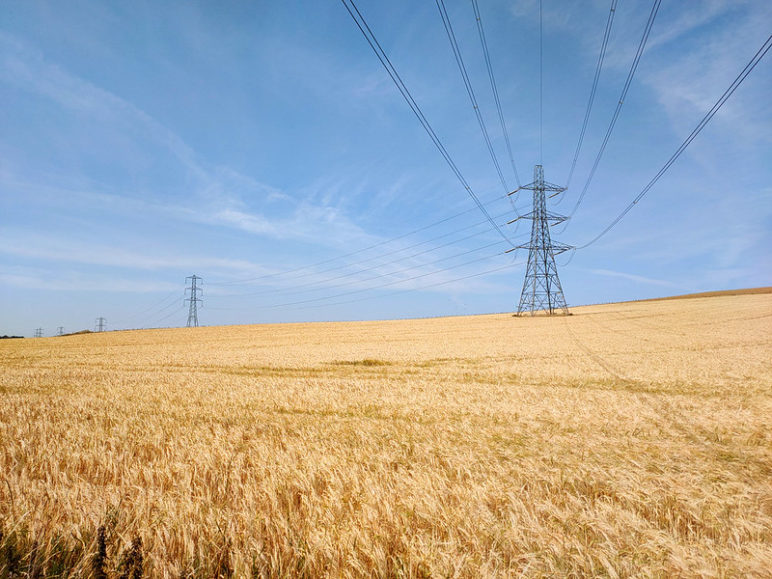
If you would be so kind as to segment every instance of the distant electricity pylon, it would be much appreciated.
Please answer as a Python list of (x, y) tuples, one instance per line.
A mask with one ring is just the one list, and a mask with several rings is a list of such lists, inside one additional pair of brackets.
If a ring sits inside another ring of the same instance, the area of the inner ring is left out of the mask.
[(57, 329), (57, 331), (56, 335), (58, 336), (62, 336), (64, 333), (64, 328), (63, 326), (59, 326)]
[(38, 328), (36, 329), (35, 330), (34, 337), (37, 338), (41, 338), (43, 334), (43, 328)]
[(104, 317), (98, 317), (95, 322), (95, 331), (98, 332), (103, 332), (105, 329), (106, 325), (106, 321)]
[(199, 297), (199, 293), (203, 295), (203, 289), (197, 285), (197, 282), (203, 282), (204, 279), (194, 274), (185, 278), (187, 284), (187, 280), (191, 280), (190, 286), (186, 287), (186, 293), (190, 291), (190, 297), (186, 298), (185, 301), (189, 302), (189, 310), (187, 322), (187, 327), (197, 327), (199, 326), (197, 313), (198, 303), (204, 301)]
[(543, 311), (549, 315), (559, 312), (568, 314), (567, 306), (559, 279), (554, 256), (570, 249), (571, 246), (551, 241), (549, 226), (565, 221), (566, 217), (547, 212), (545, 191), (551, 191), (553, 197), (566, 189), (544, 181), (543, 167), (537, 164), (534, 169), (534, 182), (520, 187), (510, 195), (521, 189), (533, 190), (533, 210), (508, 223), (523, 219), (532, 219), (531, 239), (527, 245), (518, 246), (519, 249), (529, 249), (529, 254), (527, 268), (517, 313), (519, 315), (529, 311), (531, 316), (538, 311)]

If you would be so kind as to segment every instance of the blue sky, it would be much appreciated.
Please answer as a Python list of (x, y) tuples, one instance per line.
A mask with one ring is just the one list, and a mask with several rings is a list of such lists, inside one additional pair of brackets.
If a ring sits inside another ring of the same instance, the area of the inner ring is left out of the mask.
[[(187, 313), (182, 302), (185, 277), (195, 273), (205, 279), (201, 324), (392, 318), (512, 311), (519, 299), (527, 255), (509, 253), (438, 153), (339, 1), (322, 2), (2, 2), (0, 50), (0, 333), (30, 335), (40, 326), (45, 334), (93, 328), (95, 317), (106, 317), (109, 329), (185, 325)], [(772, 285), (772, 57), (767, 56), (670, 170), (617, 227), (591, 247), (557, 259), (569, 306), (701, 291)], [(556, 227), (554, 239), (580, 246), (605, 227), (653, 177), (764, 42), (772, 29), (772, 3), (760, 0), (665, 0), (603, 159), (584, 200), (566, 228)], [(483, 141), (434, 1), (358, 1), (359, 8), (467, 181), (500, 225), (515, 216)], [(565, 185), (584, 115), (610, 3), (544, 0), (543, 163), (547, 180)], [(539, 155), (539, 12), (536, 0), (480, 1), (480, 9), (520, 180), (529, 182)], [(570, 212), (583, 186), (617, 102), (652, 4), (620, 0), (589, 126), (570, 188), (554, 211)], [(509, 189), (516, 187), (498, 122), (470, 1), (446, 0), (448, 12)], [(507, 226), (507, 237), (523, 243), (528, 227)], [(516, 204), (525, 211), (531, 199), (523, 195)]]

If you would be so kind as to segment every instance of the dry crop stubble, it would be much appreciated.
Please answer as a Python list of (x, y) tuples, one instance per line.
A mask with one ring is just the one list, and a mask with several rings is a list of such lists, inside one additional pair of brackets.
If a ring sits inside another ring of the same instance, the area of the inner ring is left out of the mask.
[(249, 326), (106, 333), (62, 338), (8, 341), (0, 345), (0, 470), (1, 564), (31, 574), (55, 563), (86, 575), (120, 576), (138, 549), (145, 576), (322, 576), (697, 575), (765, 575), (772, 566), (772, 370), (771, 293), (578, 307), (569, 318), (515, 318), (505, 315), (383, 322)]

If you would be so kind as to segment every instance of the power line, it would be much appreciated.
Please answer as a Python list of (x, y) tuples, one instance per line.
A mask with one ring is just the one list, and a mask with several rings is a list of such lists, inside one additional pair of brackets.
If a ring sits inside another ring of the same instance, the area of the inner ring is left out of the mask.
[(543, 166), (543, 17), (542, 0), (539, 0), (539, 129), (540, 133), (539, 140), (539, 164)]
[(180, 303), (176, 300), (181, 297), (178, 289), (174, 291), (166, 295), (159, 300), (153, 302), (152, 305), (121, 318), (121, 327), (137, 326), (136, 321), (142, 319), (146, 320), (167, 310), (174, 305)]
[(338, 297), (360, 293), (411, 281), (466, 266), (475, 263), (488, 260), (503, 254), (499, 252), (493, 255), (468, 261), (441, 269), (410, 277), (386, 283), (380, 284), (374, 287), (359, 289), (327, 296), (274, 305), (270, 307), (284, 307), (298, 305), (331, 299)]
[(489, 260), (513, 250), (511, 249), (506, 252), (501, 252), (485, 257), (475, 259), (441, 269), (406, 278), (380, 284), (374, 287), (357, 289), (332, 295), (272, 305), (263, 307), (267, 308), (286, 307), (316, 302), (374, 290), (418, 279), (456, 269), (475, 263)]
[(472, 199), (491, 225), (505, 241), (514, 246), (507, 236), (495, 222), (468, 183), (424, 115), (419, 106), (412, 96), (362, 15), (353, 0), (341, 0), (348, 12), (385, 69), (422, 126), (457, 178)]
[[(396, 254), (401, 253), (413, 248), (422, 246), (437, 240), (442, 239), (487, 223), (487, 219), (472, 225), (457, 229), (432, 238), (383, 253), (377, 256), (381, 258)], [(291, 278), (292, 279), (302, 279), (314, 275), (335, 271), (364, 263), (370, 263), (374, 258), (370, 257), (359, 260), (345, 263), (341, 265), (312, 272)], [(399, 259), (405, 259), (436, 250), (470, 238), (490, 232), (490, 228), (467, 237), (459, 238), (447, 243), (442, 244), (416, 254)], [(262, 277), (279, 277), (289, 273), (293, 273), (302, 269), (310, 269), (316, 265), (303, 266), (305, 267), (269, 275)], [(352, 255), (356, 253), (360, 253), (376, 246), (371, 246), (368, 248), (347, 254)], [(334, 258), (315, 265), (327, 263), (342, 258)], [(506, 216), (507, 213), (495, 215), (495, 219)], [(228, 284), (219, 284), (222, 285), (230, 285)], [(380, 264), (381, 266), (387, 264)], [(378, 265), (373, 267), (379, 267)], [(345, 275), (351, 275), (350, 273)]]
[(155, 324), (158, 324), (163, 321), (173, 316), (180, 314), (185, 310), (185, 306), (181, 304), (178, 308), (174, 310), (160, 318), (156, 319)]
[[(332, 287), (341, 287), (358, 285), (362, 283), (389, 276), (393, 276), (422, 267), (426, 267), (440, 263), (492, 247), (496, 245), (500, 245), (503, 241), (498, 241), (485, 245), (431, 261), (397, 269), (393, 271), (379, 274), (370, 278), (362, 279), (357, 279), (333, 285), (314, 289), (329, 289)], [(245, 294), (227, 294), (223, 297), (247, 297), (281, 291), (292, 293), (302, 293), (316, 290), (300, 290), (300, 292), (295, 291), (296, 288), (326, 283), (335, 279), (347, 277), (357, 274), (402, 261), (439, 249), (439, 247), (427, 250), (402, 258), (379, 264), (375, 266), (326, 280), (309, 282), (289, 289), (285, 288), (281, 288)], [(491, 232), (487, 230), (470, 236), (464, 239), (470, 238)], [(447, 246), (462, 240), (456, 240), (446, 245)], [(511, 249), (504, 253), (512, 251)]]
[(513, 172), (515, 176), (518, 187), (519, 188), (521, 184), (518, 172), (515, 163), (508, 131), (503, 115), (502, 108), (493, 70), (487, 43), (477, 0), (472, 0), (478, 31), (484, 55), (487, 70), (498, 114), (498, 116)]
[[(273, 292), (278, 291), (282, 291), (286, 294), (306, 293), (310, 291), (318, 291), (322, 289), (328, 290), (334, 288), (358, 285), (386, 277), (394, 276), (409, 271), (424, 267), (430, 266), (496, 246), (505, 242), (499, 240), (471, 249), (425, 263), (420, 263), (410, 266), (405, 267), (392, 271), (376, 275), (363, 279), (355, 279), (350, 281), (329, 285), (319, 286), (333, 280), (325, 280), (321, 282), (312, 282), (302, 285), (307, 286), (317, 286), (306, 290), (297, 290), (299, 286), (295, 286), (289, 289), (273, 290)], [(396, 260), (357, 272), (356, 274), (375, 269), (403, 260)], [(347, 277), (355, 274), (353, 273), (346, 276), (338, 276), (341, 277)], [(250, 294), (241, 294), (244, 296)]]
[(597, 63), (591, 90), (583, 123), (572, 164), (566, 183), (566, 190), (570, 185), (572, 178), (583, 141), (588, 123), (594, 100), (599, 79), (604, 60), (607, 47), (618, 0), (612, 0), (600, 52)]
[[(349, 300), (320, 304), (306, 305), (295, 309), (306, 309), (344, 305), (375, 299), (379, 299), (408, 292), (421, 291), (445, 285), (502, 271), (522, 264), (524, 262), (515, 262), (480, 272), (452, 279), (412, 288), (408, 288), (375, 295), (366, 296)], [(211, 308), (211, 309), (235, 311), (244, 309), (242, 308)], [(376, 290), (381, 286), (369, 289)]]
[(340, 305), (344, 305), (372, 299), (379, 299), (390, 296), (405, 293), (416, 291), (421, 291), (481, 276), (501, 271), (521, 264), (524, 262), (514, 262), (502, 266), (453, 279), (426, 285), (415, 288), (409, 288), (372, 296), (368, 296), (337, 302), (304, 306), (297, 309), (302, 309), (322, 307), (328, 307)]
[(568, 218), (573, 216), (583, 200), (597, 169), (625, 100), (628, 91), (644, 50), (661, 2), (661, 0), (654, 0), (652, 8), (642, 37), (614, 113), (594, 162), (593, 166), (581, 193)]
[(503, 175), (498, 159), (496, 155), (486, 126), (483, 118), (470, 80), (468, 75), (452, 25), (443, 0), (436, 0), (436, 4), (438, 8), (447, 35), (450, 42), (452, 51), (463, 80), (467, 93), (469, 97), (486, 144), (489, 153), (505, 193), (509, 193), (509, 188)]
[(740, 85), (770, 49), (772, 45), (772, 35), (770, 35), (754, 56), (702, 119), (695, 128), (653, 178), (633, 200), (609, 225), (590, 241), (576, 248), (583, 249), (593, 244), (607, 233), (641, 200), (678, 158)]
[(570, 254), (569, 252), (568, 257), (565, 262), (565, 263), (560, 264), (560, 267), (563, 268), (567, 267), (570, 264), (574, 257), (576, 253), (576, 248), (574, 247), (570, 249)]
[[(415, 253), (385, 262), (380, 263), (364, 268), (321, 280), (316, 279), (305, 283), (294, 285), (292, 289), (322, 284), (362, 273), (388, 265), (430, 253), (451, 245), (490, 233), (490, 229), (486, 229)], [(466, 230), (472, 229), (488, 222), (482, 221), (443, 235), (382, 254), (377, 257), (381, 258), (401, 253), (413, 248), (422, 246), (433, 241), (453, 235)], [(370, 258), (302, 275), (291, 279), (301, 279), (357, 265), (363, 263), (371, 263), (374, 258)], [(258, 295), (286, 290), (282, 288), (274, 288), (255, 292), (236, 294), (225, 294), (225, 296), (245, 296)], [(496, 215), (496, 219), (503, 217), (508, 214)]]
[[(225, 286), (244, 284), (271, 278), (279, 277), (310, 269), (363, 253), (376, 248), (381, 247), (435, 227), (472, 212), (477, 211), (477, 208), (471, 208), (395, 237), (372, 244), (368, 246), (311, 264), (277, 272), (247, 278), (218, 282), (208, 282), (208, 285)], [(489, 222), (487, 219), (472, 225), (447, 233), (395, 250), (382, 254), (381, 257), (402, 251), (428, 243)], [(356, 261), (315, 272), (322, 273), (332, 271), (367, 261), (369, 258)], [(485, 202), (484, 205), (490, 205), (508, 197), (502, 195)], [(498, 214), (493, 219), (503, 218), (507, 214)], [(519, 214), (518, 208), (514, 207), (515, 211)]]
[(463, 256), (478, 252), (505, 243), (502, 241), (496, 241), (491, 243), (456, 254), (435, 260), (428, 263), (420, 263), (415, 265), (402, 268), (391, 272), (383, 273), (361, 280), (328, 286), (327, 289), (334, 287), (344, 287), (348, 285), (353, 285), (359, 283), (365, 283), (386, 277), (394, 276), (402, 273), (435, 264), (440, 263)]
[[(375, 243), (363, 248), (359, 249), (331, 258), (320, 261), (312, 264), (274, 273), (266, 274), (259, 276), (223, 282), (209, 282), (209, 285), (216, 285), (223, 286), (241, 284), (284, 275), (290, 274), (320, 266), (371, 250), (429, 229), (471, 212), (476, 211), (476, 208), (471, 208), (441, 220), (390, 239)], [(503, 199), (505, 197), (501, 196), (495, 200)], [(486, 219), (483, 223), (487, 223)]]
[(141, 310), (135, 312), (122, 319), (122, 321), (130, 321), (149, 313), (156, 310), (161, 311), (166, 308), (157, 309), (161, 304), (165, 304), (171, 297), (179, 297), (179, 293), (178, 290), (174, 290), (159, 300), (155, 301), (149, 306)]
[(160, 314), (167, 310), (171, 307), (175, 305), (179, 305), (178, 299), (182, 297), (183, 308), (184, 306), (186, 292), (181, 297), (178, 291), (175, 291), (175, 299), (153, 313), (156, 315)]

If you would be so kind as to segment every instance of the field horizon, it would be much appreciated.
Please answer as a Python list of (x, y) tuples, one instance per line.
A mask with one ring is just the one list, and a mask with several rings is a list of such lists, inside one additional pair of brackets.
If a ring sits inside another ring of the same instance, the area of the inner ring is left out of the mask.
[(772, 396), (772, 287), (572, 308), (572, 316), (513, 317), (511, 313), (407, 320), (297, 323), (117, 331), (0, 342), (0, 576), (171, 577), (281, 576), (406, 577), (451, 576), (765, 576), (772, 567)]
[[(759, 286), (759, 287), (709, 291), (658, 297), (612, 302), (602, 302), (578, 305), (569, 307), (569, 313), (576, 309), (598, 306), (644, 302), (653, 302), (667, 300), (692, 299), (740, 295), (750, 295), (772, 293), (772, 286)], [(203, 325), (199, 327), (220, 328), (252, 326), (256, 325), (263, 326), (297, 325), (321, 323), (320, 324), (403, 321), (451, 318), (466, 318), (480, 316), (515, 314), (514, 312), (493, 312), (487, 313), (428, 316), (420, 317), (363, 319), (339, 321), (335, 320), (315, 321), (267, 322), (215, 325)], [(150, 331), (181, 328), (182, 326), (165, 326), (161, 327), (139, 328), (124, 328), (104, 331), (111, 332)], [(88, 329), (65, 333), (61, 336), (46, 336), (50, 338), (56, 338), (99, 333)], [(534, 315), (544, 315), (542, 311)]]

